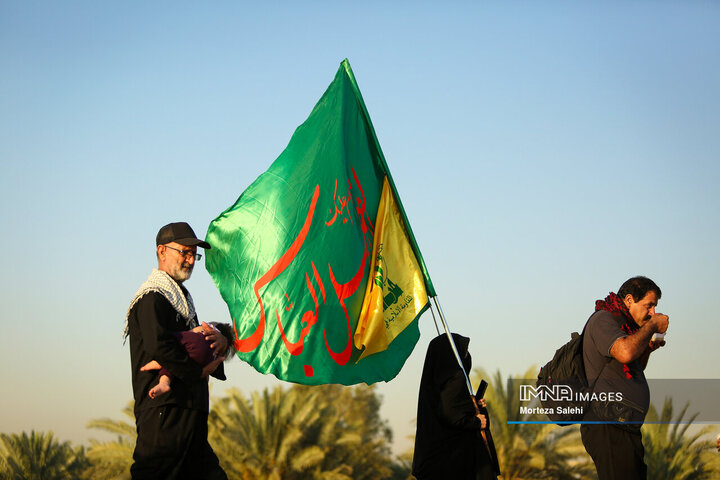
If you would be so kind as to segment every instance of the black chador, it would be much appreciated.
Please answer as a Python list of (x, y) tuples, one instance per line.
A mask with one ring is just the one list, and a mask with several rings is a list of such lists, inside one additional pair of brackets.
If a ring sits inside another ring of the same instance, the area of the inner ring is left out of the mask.
[[(485, 432), (486, 440), (481, 434), (481, 421), (476, 415), (476, 411), (463, 374), (453, 353), (445, 333), (430, 341), (423, 369), (418, 400), (417, 425), (413, 463), (413, 473), (418, 480), (475, 480), (496, 479), (499, 469), (495, 449), (488, 428)], [(471, 372), (472, 361), (468, 350), (469, 338), (453, 333), (453, 338), (467, 374)], [(487, 415), (485, 409), (480, 412)]]

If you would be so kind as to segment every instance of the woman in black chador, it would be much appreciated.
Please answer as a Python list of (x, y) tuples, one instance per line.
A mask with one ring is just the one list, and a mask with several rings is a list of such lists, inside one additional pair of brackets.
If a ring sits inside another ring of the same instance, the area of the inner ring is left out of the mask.
[[(488, 430), (486, 430), (487, 444), (481, 434), (483, 422), (477, 414), (463, 374), (453, 353), (445, 333), (430, 341), (423, 369), (418, 400), (417, 425), (412, 473), (419, 480), (496, 480), (499, 470), (494, 446)], [(467, 374), (470, 373), (472, 362), (468, 350), (469, 338), (453, 333), (453, 338)], [(487, 419), (487, 409), (480, 407), (482, 413)]]

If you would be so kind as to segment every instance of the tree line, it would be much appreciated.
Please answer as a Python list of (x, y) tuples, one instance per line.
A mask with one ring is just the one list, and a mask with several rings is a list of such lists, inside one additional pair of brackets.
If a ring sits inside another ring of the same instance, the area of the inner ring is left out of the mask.
[[(391, 453), (392, 430), (379, 414), (381, 399), (373, 386), (360, 385), (352, 387), (333, 385), (311, 386), (292, 385), (246, 394), (234, 388), (214, 402), (208, 421), (209, 440), (230, 480), (411, 480), (412, 450), (396, 456)], [(509, 384), (499, 371), (490, 378), (480, 369), (472, 371), (475, 384), (482, 378), (491, 379), (486, 397), (503, 480), (550, 479), (587, 480), (596, 478), (593, 465), (583, 448), (578, 427), (534, 424), (508, 424), (508, 421), (521, 421), (519, 395), (506, 389)], [(132, 401), (123, 411), (128, 421), (105, 418), (90, 421), (87, 427), (114, 434), (114, 441), (91, 440), (89, 446), (76, 446), (57, 440), (51, 432), (23, 432), (19, 434), (0, 434), (0, 478), (18, 480), (128, 479), (136, 437)], [(707, 438), (714, 426), (688, 431), (696, 416), (688, 416), (688, 404), (676, 412), (670, 399), (666, 399), (660, 412), (651, 407), (646, 420), (653, 423), (642, 426), (649, 478), (663, 480), (698, 480), (720, 478), (720, 456), (713, 441)], [(536, 372), (530, 368), (522, 378), (532, 378)]]

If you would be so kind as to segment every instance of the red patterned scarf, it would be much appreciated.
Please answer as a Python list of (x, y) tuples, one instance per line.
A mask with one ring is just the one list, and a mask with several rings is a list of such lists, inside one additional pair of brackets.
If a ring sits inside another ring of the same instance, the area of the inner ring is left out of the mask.
[[(597, 300), (595, 303), (595, 311), (605, 310), (616, 316), (621, 318), (623, 322), (620, 326), (623, 331), (627, 334), (630, 335), (638, 331), (640, 327), (635, 322), (631, 316), (628, 309), (622, 300), (615, 293), (611, 292), (604, 300)], [(628, 367), (625, 363), (623, 366), (626, 378), (631, 379), (633, 378)]]

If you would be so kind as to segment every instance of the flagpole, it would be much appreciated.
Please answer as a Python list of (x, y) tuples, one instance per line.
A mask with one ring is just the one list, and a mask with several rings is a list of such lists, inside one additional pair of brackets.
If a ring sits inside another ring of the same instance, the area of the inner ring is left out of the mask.
[(432, 308), (432, 303), (430, 303), (430, 310), (432, 315), (435, 328), (438, 336), (440, 335), (440, 330), (439, 330), (435, 314), (435, 310), (436, 309)]
[[(466, 381), (466, 385), (477, 415), (480, 415), (480, 410), (470, 381), (461, 359), (448, 325), (441, 308), (437, 296), (431, 296), (432, 299), (437, 309), (442, 323), (448, 338), (450, 345)], [(486, 432), (483, 428), (480, 432), (481, 437), (491, 459), (493, 458), (493, 456), (489, 444)]]
[(463, 373), (470, 396), (474, 399), (474, 394), (472, 385), (463, 365), (462, 359), (461, 359), (453, 338), (439, 302), (436, 295), (431, 297), (438, 311), (440, 319), (446, 333), (452, 350), (461, 370)]

